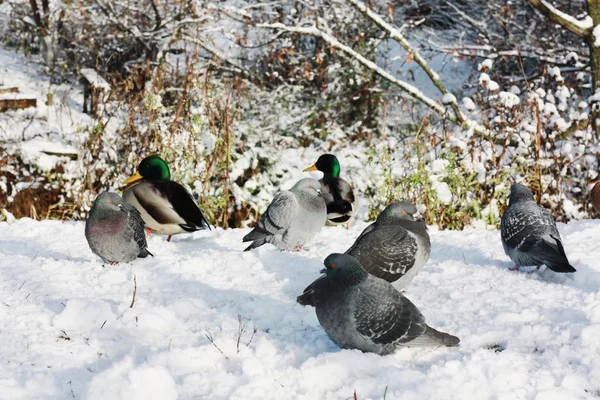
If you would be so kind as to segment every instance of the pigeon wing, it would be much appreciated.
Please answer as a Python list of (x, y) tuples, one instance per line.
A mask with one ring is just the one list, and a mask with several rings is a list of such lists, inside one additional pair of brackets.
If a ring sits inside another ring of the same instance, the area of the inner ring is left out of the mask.
[(147, 257), (147, 255), (153, 255), (147, 249), (147, 242), (145, 232), (145, 224), (141, 215), (139, 211), (133, 206), (127, 203), (123, 203), (126, 210), (128, 214), (128, 231), (138, 245), (140, 250), (138, 257)]
[(283, 235), (290, 227), (298, 211), (299, 206), (295, 195), (289, 191), (283, 191), (276, 194), (272, 201), (256, 226), (250, 233), (243, 238), (243, 242), (258, 240), (277, 235)]
[(377, 344), (383, 345), (390, 344), (406, 344), (420, 336), (428, 329), (423, 316), (412, 302), (398, 292), (390, 285), (383, 281), (372, 281), (367, 290), (359, 287), (354, 315), (356, 322), (356, 329), (363, 337)]
[(346, 253), (356, 258), (369, 273), (390, 282), (394, 282), (403, 276), (415, 263), (415, 256), (417, 252), (417, 244), (415, 239), (409, 235), (407, 231), (401, 226), (393, 225), (376, 226), (376, 224), (372, 224), (364, 230), (352, 246)]
[(528, 243), (530, 247), (538, 238), (548, 235), (560, 237), (559, 233), (556, 227), (554, 219), (550, 213), (545, 209), (535, 204), (527, 204), (521, 206), (509, 207), (503, 216), (501, 223), (501, 234), (503, 240), (509, 248), (517, 248), (522, 251), (526, 251), (521, 248)]

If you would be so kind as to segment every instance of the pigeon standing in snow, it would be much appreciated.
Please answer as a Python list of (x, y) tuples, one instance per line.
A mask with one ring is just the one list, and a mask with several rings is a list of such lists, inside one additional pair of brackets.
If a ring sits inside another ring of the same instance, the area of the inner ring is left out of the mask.
[(424, 318), (415, 305), (385, 281), (370, 274), (350, 255), (333, 253), (324, 260), (326, 268), (323, 275), (306, 288), (303, 294), (297, 298), (298, 303), (315, 307), (319, 322), (333, 342), (341, 348), (353, 349), (385, 355), (394, 352), (399, 346), (457, 346), (460, 340), (456, 337), (436, 330), (427, 325)]
[(566, 256), (555, 220), (549, 211), (537, 204), (530, 189), (522, 184), (512, 184), (508, 206), (503, 215), (501, 221), (501, 239), (505, 252), (516, 265), (515, 269), (524, 266), (538, 266), (544, 265), (556, 272), (573, 272), (577, 271), (570, 264)]
[(253, 241), (244, 251), (247, 251), (260, 246), (266, 243), (270, 243), (283, 250), (288, 249), (299, 249), (316, 235), (325, 224), (327, 216), (327, 210), (325, 202), (320, 192), (320, 182), (310, 178), (304, 178), (297, 182), (290, 190), (277, 193), (255, 228), (243, 238), (243, 242)]
[(392, 283), (399, 290), (407, 286), (429, 259), (431, 248), (430, 240), (425, 222), (418, 217), (417, 209), (413, 204), (406, 202), (397, 202), (389, 205), (380, 213), (376, 221), (365, 229), (346, 253), (352, 256), (371, 274)]
[(139, 257), (143, 258), (152, 255), (147, 249), (144, 222), (138, 210), (133, 206), (123, 201), (117, 193), (111, 192), (104, 192), (96, 198), (87, 219), (85, 229), (85, 235), (92, 252), (110, 264), (115, 264), (119, 262), (130, 262)]

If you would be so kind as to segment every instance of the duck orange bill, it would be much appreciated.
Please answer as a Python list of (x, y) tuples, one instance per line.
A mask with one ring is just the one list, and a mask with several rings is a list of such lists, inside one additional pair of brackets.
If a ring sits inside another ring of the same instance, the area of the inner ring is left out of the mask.
[(317, 168), (316, 164), (313, 164), (313, 165), (304, 169), (303, 172), (315, 171), (319, 169)]
[(144, 178), (138, 173), (140, 172), (136, 172), (134, 175), (124, 181), (124, 184), (129, 184), (133, 182), (135, 182)]

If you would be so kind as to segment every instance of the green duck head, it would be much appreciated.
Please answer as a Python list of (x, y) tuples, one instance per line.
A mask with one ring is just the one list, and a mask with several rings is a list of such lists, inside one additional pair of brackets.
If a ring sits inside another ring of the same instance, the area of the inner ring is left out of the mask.
[(169, 168), (166, 162), (158, 156), (152, 155), (143, 159), (139, 165), (136, 174), (125, 180), (124, 184), (129, 184), (142, 179), (149, 181), (166, 180), (170, 180), (171, 177)]
[(324, 177), (338, 178), (340, 175), (340, 170), (341, 170), (339, 162), (336, 156), (332, 154), (322, 154), (318, 159), (316, 163), (309, 167), (303, 170), (305, 172), (318, 170), (324, 173)]

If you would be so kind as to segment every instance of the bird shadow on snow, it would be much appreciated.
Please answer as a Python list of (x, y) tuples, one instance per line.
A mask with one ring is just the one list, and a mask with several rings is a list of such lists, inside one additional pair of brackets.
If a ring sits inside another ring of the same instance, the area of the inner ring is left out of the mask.
[(263, 251), (258, 256), (266, 271), (273, 273), (277, 280), (285, 280), (291, 283), (291, 289), (295, 292), (293, 296), (294, 302), (296, 297), (301, 294), (306, 286), (307, 286), (320, 276), (320, 272), (324, 267), (323, 260), (319, 258), (306, 257), (300, 252), (287, 252), (274, 250), (276, 251)]
[[(313, 345), (316, 340), (329, 340), (318, 324), (312, 307), (303, 307), (297, 304), (294, 297), (288, 302), (276, 299), (270, 296), (232, 288), (218, 288), (203, 283), (201, 275), (196, 277), (184, 276), (168, 271), (164, 272), (172, 277), (166, 277), (165, 282), (170, 282), (168, 286), (175, 288), (177, 292), (185, 293), (202, 301), (212, 310), (225, 315), (235, 321), (239, 318), (249, 322), (261, 332), (268, 335), (280, 352), (289, 351), (291, 346), (295, 348), (302, 348), (304, 353), (310, 353), (310, 357), (320, 353), (313, 351)], [(204, 344), (208, 343), (203, 332), (198, 332), (198, 344)], [(331, 342), (332, 349), (338, 349)]]
[(90, 262), (89, 258), (76, 257), (49, 249), (44, 245), (35, 241), (30, 241), (26, 243), (21, 240), (12, 240), (0, 239), (0, 249), (2, 249), (0, 254), (10, 255), (14, 256), (19, 255), (33, 260), (37, 258), (51, 258), (55, 260), (64, 260), (78, 262)]
[(507, 269), (508, 263), (502, 260), (490, 257), (483, 251), (479, 249), (465, 253), (464, 247), (456, 246), (452, 244), (436, 241), (432, 243), (432, 250), (428, 263), (442, 263), (446, 261), (457, 261), (465, 265), (478, 267), (485, 266), (490, 266), (502, 269)]

